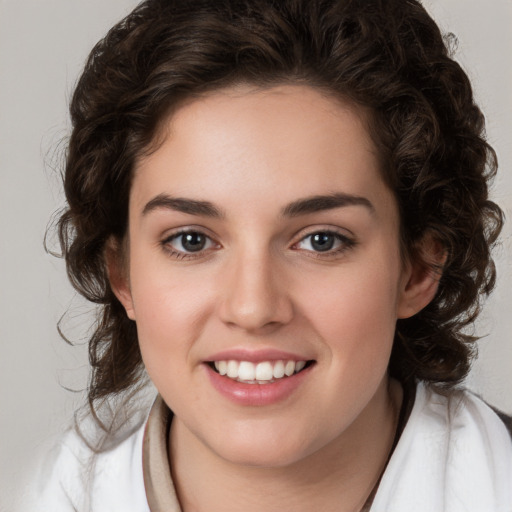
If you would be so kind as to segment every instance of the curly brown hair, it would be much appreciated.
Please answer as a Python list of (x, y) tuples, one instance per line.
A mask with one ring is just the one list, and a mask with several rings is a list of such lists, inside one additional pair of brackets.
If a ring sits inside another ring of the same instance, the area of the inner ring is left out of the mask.
[(69, 143), (64, 183), (68, 207), (58, 221), (60, 240), (70, 280), (79, 293), (103, 307), (88, 345), (92, 374), (89, 390), (89, 403), (133, 388), (144, 372), (135, 326), (110, 288), (104, 257), (106, 242), (112, 238), (122, 241), (127, 231), (128, 202), (135, 159), (151, 150), (160, 123), (185, 99), (242, 82), (264, 87), (286, 83), (306, 84), (367, 108), (371, 113), (370, 130), (380, 154), (385, 179), (396, 196), (400, 211), (402, 248), (409, 257), (421, 258), (421, 242), (427, 235), (439, 241), (447, 255), (435, 300), (412, 318), (398, 321), (389, 373), (403, 381), (418, 379), (450, 386), (460, 382), (469, 370), (475, 338), (466, 331), (478, 314), (481, 297), (491, 291), (495, 282), (495, 269), (489, 252), (502, 226), (502, 211), (488, 199), (488, 184), (496, 170), (496, 155), (484, 138), (484, 117), (474, 102), (470, 82), (461, 67), (451, 58), (448, 41), (417, 0), (146, 0), (116, 26), (92, 50), (71, 101), (72, 132)]

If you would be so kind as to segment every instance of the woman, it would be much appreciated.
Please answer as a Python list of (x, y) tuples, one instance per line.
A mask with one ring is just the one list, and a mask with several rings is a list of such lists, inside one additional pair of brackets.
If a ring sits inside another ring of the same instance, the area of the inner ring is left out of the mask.
[[(88, 299), (102, 305), (101, 316), (89, 343), (92, 374), (88, 399), (103, 436), (94, 439), (98, 426), (86, 420), (64, 440), (41, 498), (42, 510), (312, 510), (333, 511), (510, 510), (512, 504), (512, 443), (500, 418), (478, 398), (456, 388), (469, 371), (474, 339), (465, 330), (477, 316), (480, 298), (493, 290), (495, 274), (490, 251), (502, 225), (502, 211), (488, 199), (487, 184), (496, 171), (495, 155), (483, 138), (483, 116), (473, 101), (469, 79), (450, 57), (438, 28), (417, 1), (190, 1), (148, 0), (121, 22), (93, 50), (71, 102), (72, 129), (64, 185), (69, 207), (60, 220), (60, 237), (72, 284)], [(125, 398), (118, 413), (129, 416), (130, 395), (144, 384), (146, 372), (159, 393), (148, 418), (131, 429), (119, 430), (102, 416), (101, 404), (116, 396)]]

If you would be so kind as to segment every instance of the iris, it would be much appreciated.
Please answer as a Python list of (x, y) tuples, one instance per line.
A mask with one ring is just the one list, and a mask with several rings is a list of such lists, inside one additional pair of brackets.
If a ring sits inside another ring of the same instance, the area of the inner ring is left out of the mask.
[(323, 252), (332, 249), (335, 241), (335, 236), (330, 233), (315, 233), (311, 238), (311, 246), (317, 251)]

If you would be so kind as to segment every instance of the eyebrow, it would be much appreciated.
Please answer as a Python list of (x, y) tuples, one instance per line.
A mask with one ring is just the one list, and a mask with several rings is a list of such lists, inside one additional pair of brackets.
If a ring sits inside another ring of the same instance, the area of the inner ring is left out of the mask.
[(374, 206), (367, 198), (344, 193), (334, 193), (327, 195), (318, 195), (301, 199), (293, 202), (286, 206), (282, 211), (282, 215), (288, 217), (294, 217), (347, 206), (362, 206), (366, 208), (373, 214), (375, 210)]
[(224, 214), (210, 202), (183, 198), (175, 198), (165, 194), (159, 194), (145, 205), (142, 214), (144, 216), (153, 211), (159, 209), (166, 209), (181, 212), (186, 214), (209, 217), (216, 218), (223, 218)]
[[(366, 198), (343, 193), (335, 193), (327, 195), (317, 195), (300, 199), (289, 204), (281, 210), (281, 215), (287, 217), (294, 217), (337, 208), (351, 206), (364, 206), (373, 214), (375, 210), (373, 204)], [(165, 194), (159, 194), (148, 202), (143, 209), (142, 214), (144, 216), (153, 211), (159, 209), (166, 209), (181, 212), (187, 214), (221, 219), (225, 217), (224, 213), (210, 202), (185, 198), (175, 198)]]

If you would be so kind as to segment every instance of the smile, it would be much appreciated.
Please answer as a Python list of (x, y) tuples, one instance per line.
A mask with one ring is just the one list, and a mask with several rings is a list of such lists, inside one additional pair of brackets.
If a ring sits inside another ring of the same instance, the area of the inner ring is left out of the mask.
[(239, 382), (247, 384), (270, 384), (282, 379), (289, 377), (302, 371), (308, 365), (307, 361), (280, 360), (276, 361), (264, 361), (256, 363), (248, 361), (226, 360), (221, 360), (213, 362), (213, 367), (217, 373)]

